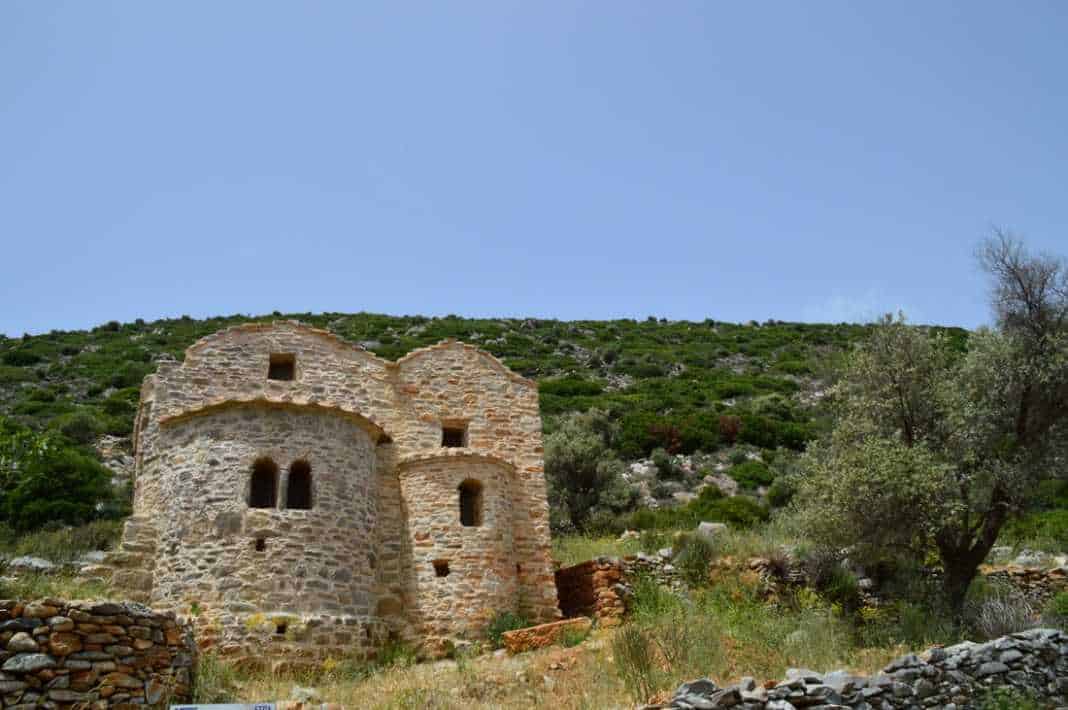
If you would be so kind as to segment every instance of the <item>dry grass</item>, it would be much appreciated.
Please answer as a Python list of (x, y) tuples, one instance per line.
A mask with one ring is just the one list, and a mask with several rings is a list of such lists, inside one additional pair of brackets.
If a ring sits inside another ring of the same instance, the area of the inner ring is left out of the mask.
[(72, 600), (83, 599), (111, 599), (115, 597), (108, 585), (97, 581), (88, 581), (69, 574), (24, 574), (14, 578), (6, 577), (0, 578), (0, 598), (29, 600), (50, 597)]
[(347, 708), (420, 709), (551, 707), (567, 710), (584, 710), (596, 708), (623, 708), (632, 706), (621, 683), (614, 674), (606, 671), (612, 661), (605, 638), (609, 631), (595, 631), (583, 644), (570, 648), (554, 647), (515, 657), (495, 657), (489, 654), (459, 662), (452, 660), (379, 669), (367, 673), (365, 669), (338, 667), (314, 677), (282, 678), (270, 674), (238, 675), (233, 680), (237, 698), (253, 701), (289, 698), (294, 685), (313, 686), (319, 690), (324, 702), (338, 703)]
[[(652, 696), (663, 698), (682, 681), (704, 676), (723, 684), (749, 674), (761, 680), (781, 680), (787, 667), (810, 667), (817, 670), (847, 669), (859, 673), (872, 673), (896, 657), (926, 647), (926, 640), (908, 645), (894, 640), (879, 646), (868, 646), (849, 620), (814, 595), (772, 607), (767, 606), (743, 579), (727, 579), (685, 601), (649, 583), (639, 585), (632, 619), (621, 629), (596, 629), (583, 643), (570, 648), (556, 647), (514, 657), (495, 657), (490, 653), (476, 658), (374, 669), (330, 663), (317, 677), (281, 678), (266, 674), (236, 677), (228, 700), (258, 701), (289, 698), (294, 684), (318, 687), (324, 701), (360, 708), (487, 708), (540, 707), (564, 710), (631, 708)], [(635, 670), (631, 653), (647, 642), (646, 654)], [(621, 642), (629, 634), (631, 644)]]

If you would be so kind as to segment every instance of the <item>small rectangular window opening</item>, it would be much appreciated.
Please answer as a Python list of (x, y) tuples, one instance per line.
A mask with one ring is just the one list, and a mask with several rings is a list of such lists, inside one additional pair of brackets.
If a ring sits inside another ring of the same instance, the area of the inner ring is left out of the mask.
[(291, 381), (295, 379), (295, 355), (291, 353), (271, 353), (269, 363), (268, 379), (284, 381)]
[(257, 552), (261, 552), (265, 551), (266, 547), (266, 543), (265, 538), (260, 537), (255, 539), (255, 549)]
[(450, 573), (448, 560), (439, 560), (433, 560), (433, 566), (437, 577), (446, 577)]
[(442, 426), (442, 447), (451, 448), (458, 448), (466, 446), (466, 426), (461, 424), (447, 424)]
[(287, 624), (284, 622), (277, 622), (275, 627), (275, 631), (276, 635), (285, 635), (287, 631)]

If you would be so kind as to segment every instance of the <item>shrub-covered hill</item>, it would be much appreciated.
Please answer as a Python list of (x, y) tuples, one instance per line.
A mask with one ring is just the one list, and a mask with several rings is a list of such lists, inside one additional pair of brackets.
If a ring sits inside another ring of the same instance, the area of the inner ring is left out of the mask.
[(363, 313), (275, 314), (260, 317), (232, 316), (197, 320), (189, 318), (122, 324), (113, 321), (88, 331), (54, 331), (42, 335), (0, 339), (0, 412), (36, 430), (56, 429), (78, 443), (90, 443), (104, 433), (121, 436), (131, 433), (141, 380), (165, 356), (181, 360), (185, 349), (198, 338), (241, 322), (295, 319), (330, 331), (392, 360), (409, 351), (448, 338), (457, 338), (491, 351), (513, 369), (540, 382), (542, 413), (550, 415), (596, 407), (608, 411), (621, 427), (617, 453), (626, 459), (646, 455), (656, 447), (681, 452), (716, 449), (721, 437), (720, 415), (737, 417), (739, 440), (765, 448), (798, 448), (813, 434), (813, 413), (806, 405), (817, 393), (819, 379), (847, 345), (865, 336), (866, 326), (769, 323), (730, 324), (709, 320), (700, 323), (659, 320), (563, 321), (532, 319), (489, 319), (398, 317)]

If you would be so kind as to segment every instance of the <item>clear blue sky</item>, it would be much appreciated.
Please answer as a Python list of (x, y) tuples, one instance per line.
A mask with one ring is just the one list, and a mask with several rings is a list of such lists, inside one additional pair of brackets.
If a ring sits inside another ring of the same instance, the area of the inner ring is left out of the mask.
[(1034, 247), (1068, 254), (1068, 3), (1060, 2), (455, 2), (52, 2), (8, 0), (0, 5), (0, 333), (89, 327), (112, 319), (321, 310), (573, 318), (646, 317), (833, 321), (863, 319), (902, 307), (917, 321), (974, 326), (988, 319), (982, 279), (970, 257), (975, 243), (995, 224), (1019, 231)]

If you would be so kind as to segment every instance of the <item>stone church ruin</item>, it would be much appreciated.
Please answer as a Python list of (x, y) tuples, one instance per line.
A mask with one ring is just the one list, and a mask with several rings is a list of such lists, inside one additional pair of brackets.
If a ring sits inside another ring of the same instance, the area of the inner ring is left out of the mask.
[(202, 339), (188, 349), (183, 363), (165, 362), (144, 383), (134, 432), (136, 471), (133, 515), (126, 524), (121, 547), (107, 557), (114, 585), (135, 600), (190, 616), (196, 625), (198, 643), (234, 658), (283, 657), (296, 661), (372, 652), (390, 638), (417, 644), (430, 654), (442, 653), (454, 640), (480, 637), (494, 614), (511, 610), (536, 623), (559, 618), (551, 555), (537, 386), (472, 346), (449, 340), (389, 362), (330, 333), (293, 322), (239, 325)]

